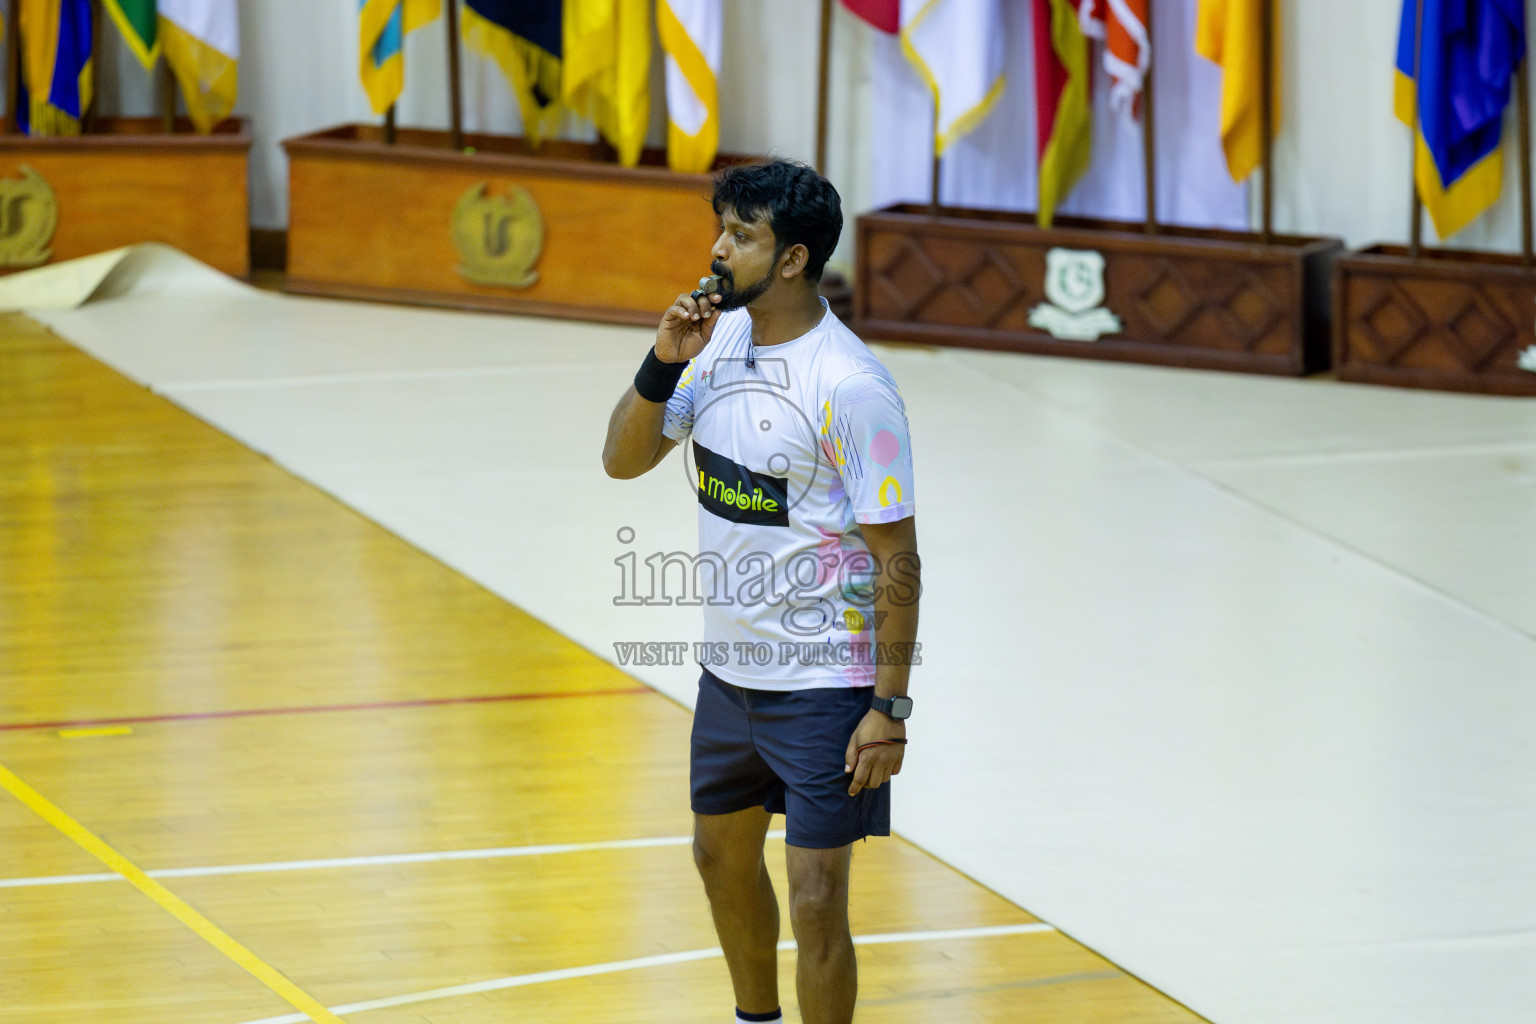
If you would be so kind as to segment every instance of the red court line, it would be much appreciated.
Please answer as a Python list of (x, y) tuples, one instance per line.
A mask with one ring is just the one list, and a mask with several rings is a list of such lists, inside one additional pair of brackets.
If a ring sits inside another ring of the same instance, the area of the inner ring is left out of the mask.
[(131, 717), (106, 718), (30, 723), (0, 723), (0, 732), (51, 729), (86, 728), (97, 726), (143, 724), (280, 715), (364, 711), (471, 704), (479, 704), (601, 696), (653, 694), (658, 692), (644, 686), (631, 688), (525, 694), (508, 694), (349, 704), (247, 709)]

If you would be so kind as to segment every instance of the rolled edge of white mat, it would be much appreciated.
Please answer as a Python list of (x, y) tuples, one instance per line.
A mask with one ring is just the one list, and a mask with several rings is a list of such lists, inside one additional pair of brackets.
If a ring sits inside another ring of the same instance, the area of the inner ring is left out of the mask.
[(95, 301), (160, 290), (170, 286), (239, 290), (250, 287), (165, 244), (147, 242), (19, 272), (0, 279), (0, 311), (67, 310)]

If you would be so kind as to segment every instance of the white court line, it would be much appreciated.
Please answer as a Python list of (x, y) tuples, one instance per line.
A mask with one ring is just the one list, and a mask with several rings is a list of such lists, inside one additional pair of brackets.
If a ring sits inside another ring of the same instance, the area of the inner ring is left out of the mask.
[[(598, 851), (688, 845), (693, 841), (691, 836), (664, 837), (534, 846), (495, 848), (311, 860), (153, 870), (146, 873), (153, 878), (178, 878), (324, 869), (491, 859)], [(122, 876), (115, 873), (102, 873), (6, 879), (0, 879), (0, 889), (101, 882), (122, 881)], [(783, 830), (768, 832), (769, 839), (781, 839), (786, 836)]]
[[(330, 1012), (339, 1016), (466, 995), (477, 994), (543, 983), (715, 958), (723, 955), (722, 950), (715, 947), (515, 976), (330, 1007)], [(867, 945), (992, 937), (1056, 932), (1049, 923), (1024, 924), (935, 931), (890, 933), (853, 937), (854, 945)], [(245, 1024), (303, 1024), (309, 1019), (301, 1014), (289, 1014), (245, 1022)], [(779, 943), (779, 950), (794, 950), (795, 942), (790, 940)]]

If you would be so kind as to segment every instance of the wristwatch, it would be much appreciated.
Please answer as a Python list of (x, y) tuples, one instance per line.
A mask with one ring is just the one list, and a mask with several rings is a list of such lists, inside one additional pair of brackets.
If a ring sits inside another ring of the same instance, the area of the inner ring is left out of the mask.
[(902, 721), (910, 717), (913, 707), (913, 702), (911, 698), (904, 696), (898, 696), (891, 698), (883, 698), (876, 696), (872, 698), (871, 708), (883, 713), (893, 720)]

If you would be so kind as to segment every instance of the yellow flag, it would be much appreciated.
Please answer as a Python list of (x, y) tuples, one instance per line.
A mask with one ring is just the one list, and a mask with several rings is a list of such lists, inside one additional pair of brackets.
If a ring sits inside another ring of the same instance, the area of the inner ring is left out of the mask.
[(649, 84), (652, 34), (650, 0), (565, 0), (562, 13), (562, 98), (566, 106), (593, 121), (605, 139), (618, 151), (621, 163), (629, 167), (637, 165), (649, 122)]
[[(1230, 173), (1235, 181), (1245, 180), (1260, 162), (1263, 138), (1261, 131), (1262, 35), (1262, 0), (1199, 0), (1195, 50), (1222, 67), (1221, 135)], [(1280, 103), (1277, 73), (1271, 83), (1272, 109), (1271, 134), (1280, 122)], [(1273, 68), (1280, 66), (1279, 30), (1276, 16), (1272, 36)]]

